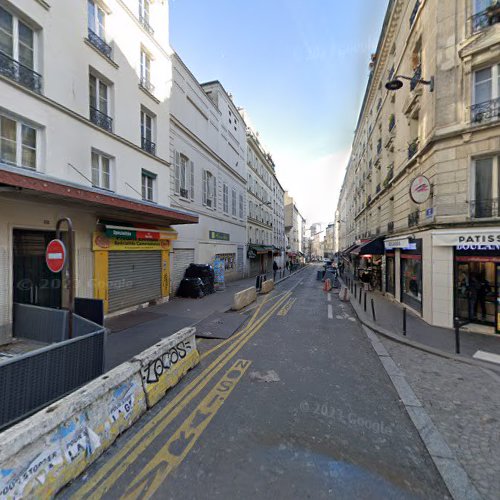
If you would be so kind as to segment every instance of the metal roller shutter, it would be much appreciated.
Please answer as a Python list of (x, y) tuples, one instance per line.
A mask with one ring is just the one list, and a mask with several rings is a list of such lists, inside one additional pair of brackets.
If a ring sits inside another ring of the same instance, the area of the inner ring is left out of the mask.
[(180, 283), (184, 276), (185, 271), (190, 264), (194, 262), (194, 249), (175, 249), (173, 256), (172, 288), (171, 289), (173, 294), (177, 294), (177, 289)]
[(109, 252), (109, 303), (108, 312), (111, 312), (135, 305), (147, 302), (161, 297), (161, 252), (157, 251), (123, 251), (119, 252)]

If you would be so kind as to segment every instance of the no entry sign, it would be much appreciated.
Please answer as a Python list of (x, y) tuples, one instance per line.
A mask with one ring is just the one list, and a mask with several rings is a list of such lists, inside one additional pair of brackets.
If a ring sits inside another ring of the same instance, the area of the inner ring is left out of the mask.
[(60, 239), (55, 239), (50, 241), (46, 249), (46, 262), (48, 267), (52, 272), (56, 273), (60, 272), (63, 268), (65, 263), (66, 257), (66, 249), (64, 244)]

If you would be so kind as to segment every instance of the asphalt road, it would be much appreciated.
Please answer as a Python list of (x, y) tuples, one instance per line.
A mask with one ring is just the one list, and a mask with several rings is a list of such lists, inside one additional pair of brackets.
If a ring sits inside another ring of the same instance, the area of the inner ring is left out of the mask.
[[(249, 323), (225, 345), (214, 341), (201, 341), (202, 362), (159, 404), (128, 431), (79, 479), (61, 493), (61, 498), (187, 498), (191, 499), (232, 498), (286, 499), (295, 498), (449, 498), (449, 494), (375, 353), (354, 317), (350, 305), (339, 302), (337, 295), (323, 292), (321, 283), (315, 280), (316, 270), (313, 266), (282, 283), (271, 296), (261, 297), (259, 306), (248, 312)], [(181, 403), (172, 408), (171, 402), (178, 393), (184, 395)]]

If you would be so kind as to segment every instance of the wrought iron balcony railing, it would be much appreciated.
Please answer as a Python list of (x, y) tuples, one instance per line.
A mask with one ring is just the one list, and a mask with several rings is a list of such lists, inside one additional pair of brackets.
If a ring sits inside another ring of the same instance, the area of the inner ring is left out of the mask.
[(100, 36), (95, 33), (92, 29), (88, 28), (88, 39), (91, 44), (104, 55), (111, 60), (112, 53), (112, 49), (110, 45), (105, 42)]
[(481, 103), (475, 104), (471, 106), (471, 123), (480, 123), (500, 119), (500, 98), (499, 98)]
[(489, 199), (473, 200), (470, 202), (471, 210), (471, 216), (474, 218), (487, 218), (496, 217), (500, 216), (500, 207), (499, 198)]
[(112, 122), (113, 122), (112, 118), (90, 105), (90, 119), (93, 123), (102, 128), (108, 131), (112, 132)]
[(412, 90), (413, 91), (421, 79), (422, 72), (421, 65), (419, 65), (415, 70), (414, 74), (410, 82), (410, 90)]
[(156, 153), (156, 144), (153, 142), (144, 137), (141, 137), (141, 148), (145, 151), (153, 155), (157, 154)]
[(408, 144), (408, 159), (410, 159), (417, 153), (418, 149), (418, 142), (419, 141), (415, 140)]
[(471, 17), (471, 34), (475, 34), (499, 22), (500, 22), (500, 2), (498, 0), (486, 9), (476, 14)]
[(17, 61), (0, 51), (0, 75), (4, 76), (38, 93), (41, 93), (42, 87), (42, 76), (28, 67), (23, 65)]
[(145, 16), (141, 14), (139, 17), (139, 20), (144, 29), (151, 35), (154, 35), (154, 31), (150, 24), (149, 23), (149, 19)]
[(142, 77), (141, 76), (140, 82), (140, 86), (150, 93), (153, 93), (155, 89), (154, 85), (151, 83), (149, 79)]
[(420, 1), (418, 0), (417, 0), (415, 4), (409, 20), (410, 28), (413, 24), (415, 19), (420, 5)]
[(387, 224), (387, 232), (390, 233), (394, 232), (394, 222), (392, 221)]

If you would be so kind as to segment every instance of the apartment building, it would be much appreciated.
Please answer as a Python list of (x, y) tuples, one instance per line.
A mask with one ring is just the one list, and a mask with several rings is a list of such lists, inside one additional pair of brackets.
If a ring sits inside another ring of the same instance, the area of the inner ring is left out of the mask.
[(213, 265), (215, 258), (225, 261), (225, 280), (229, 281), (243, 277), (245, 270), (247, 185), (246, 176), (246, 135), (245, 124), (231, 98), (219, 81), (200, 84), (176, 53), (173, 57), (173, 85), (171, 98), (170, 131), (171, 163), (175, 166), (172, 171), (170, 187), (172, 207), (188, 211), (197, 215), (200, 221), (197, 226), (177, 226), (178, 237), (173, 246), (172, 291), (176, 290), (189, 263), (203, 263)]
[(324, 248), (323, 247), (324, 253), (324, 257), (331, 259), (333, 259), (336, 251), (335, 248), (335, 223), (329, 223), (325, 229)]
[(247, 259), (248, 275), (252, 276), (272, 272), (274, 260), (280, 268), (284, 265), (285, 245), (284, 214), (284, 191), (276, 176), (274, 160), (262, 145), (258, 133), (253, 130), (248, 114), (245, 110), (240, 108), (240, 113), (246, 124), (247, 146), (247, 192), (248, 204), (247, 227)]
[(500, 149), (499, 92), (500, 51), (500, 10), (497, 2), (477, 0), (458, 0), (451, 2), (432, 0), (391, 0), (389, 4), (377, 50), (372, 59), (369, 78), (338, 206), (339, 249), (352, 268), (369, 268), (380, 276), (380, 288), (417, 312), (429, 323), (451, 328), (454, 316), (470, 323), (470, 328), (491, 332), (499, 332), (498, 290), (500, 285), (499, 162)]
[[(67, 276), (49, 272), (44, 259), (45, 244), (53, 238), (58, 219), (70, 217), (75, 230), (75, 246), (72, 258), (75, 262), (76, 296), (103, 299), (106, 314), (142, 303), (160, 300), (169, 296), (170, 253), (176, 236), (171, 224), (197, 223), (197, 215), (170, 207), (170, 158), (168, 141), (160, 139), (169, 136), (169, 102), (172, 74), (168, 41), (168, 3), (143, 0), (74, 0), (70, 2), (17, 0), (0, 2), (0, 326), (4, 336), (11, 335), (13, 302), (52, 307), (68, 306)], [(67, 240), (66, 224), (63, 239)]]
[(305, 220), (300, 213), (293, 198), (285, 190), (285, 235), (287, 240), (286, 255), (288, 260), (293, 263), (300, 262), (304, 262), (306, 251)]

